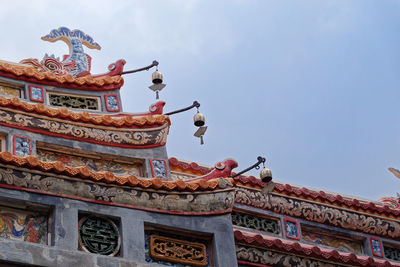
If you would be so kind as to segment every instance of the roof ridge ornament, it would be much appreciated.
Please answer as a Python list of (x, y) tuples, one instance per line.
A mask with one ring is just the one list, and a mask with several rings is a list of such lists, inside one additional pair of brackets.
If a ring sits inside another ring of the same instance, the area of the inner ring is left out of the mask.
[(28, 64), (36, 68), (40, 71), (45, 72), (49, 71), (59, 76), (69, 74), (75, 77), (82, 77), (90, 74), (91, 66), (91, 58), (88, 54), (84, 53), (83, 45), (91, 49), (95, 49), (100, 50), (101, 48), (98, 43), (94, 42), (93, 38), (86, 34), (80, 30), (71, 30), (66, 27), (61, 27), (57, 29), (54, 29), (48, 34), (40, 38), (45, 41), (54, 42), (60, 40), (66, 43), (69, 48), (69, 55), (64, 55), (61, 61), (53, 55), (49, 56), (46, 53), (42, 61), (32, 58), (24, 59), (19, 63)]

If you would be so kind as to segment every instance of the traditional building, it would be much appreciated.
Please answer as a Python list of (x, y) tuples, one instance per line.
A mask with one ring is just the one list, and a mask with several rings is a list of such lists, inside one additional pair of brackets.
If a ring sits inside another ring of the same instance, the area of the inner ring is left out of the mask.
[(236, 175), (231, 171), (238, 165), (232, 158), (219, 162), (212, 167), (167, 156), (166, 144), (171, 118), (163, 112), (164, 102), (160, 101), (150, 105), (149, 111), (136, 114), (124, 113), (120, 102), (124, 59), (109, 65), (109, 73), (98, 75), (91, 74), (91, 58), (82, 48), (101, 49), (92, 38), (81, 31), (62, 27), (41, 38), (46, 41), (63, 41), (70, 47), (70, 53), (61, 59), (46, 55), (41, 61), (30, 58), (17, 63), (0, 61), (0, 266), (267, 266), (400, 266), (400, 219), (397, 198), (385, 198), (379, 202), (304, 188), (276, 182), (272, 192), (263, 193), (267, 184), (252, 176)]

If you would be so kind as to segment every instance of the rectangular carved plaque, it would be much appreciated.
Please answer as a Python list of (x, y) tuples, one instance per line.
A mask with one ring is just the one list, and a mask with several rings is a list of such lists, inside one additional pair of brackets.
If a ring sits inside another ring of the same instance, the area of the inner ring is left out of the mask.
[(155, 235), (151, 235), (149, 241), (149, 251), (150, 257), (154, 258), (159, 260), (196, 266), (207, 266), (207, 261), (206, 247), (204, 244), (186, 241), (167, 237)]

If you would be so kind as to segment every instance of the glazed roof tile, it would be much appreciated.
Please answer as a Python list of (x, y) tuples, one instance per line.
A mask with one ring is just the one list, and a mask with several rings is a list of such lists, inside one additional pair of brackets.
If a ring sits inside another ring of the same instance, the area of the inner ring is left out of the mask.
[[(170, 191), (184, 191), (188, 192), (201, 191), (208, 191), (218, 189), (219, 183), (218, 179), (207, 181), (201, 180), (190, 182), (186, 182), (181, 180), (169, 181), (164, 181), (160, 178), (144, 179), (132, 175), (128, 176), (116, 176), (110, 172), (94, 172), (85, 167), (72, 167), (64, 165), (62, 162), (45, 162), (40, 160), (34, 156), (22, 157), (14, 155), (8, 152), (0, 152), (0, 162), (6, 164), (32, 169), (40, 171), (54, 173), (74, 177), (91, 180), (95, 182), (101, 182), (119, 185), (135, 187), (148, 188)], [(229, 180), (233, 182), (232, 178), (224, 178)]]
[(31, 103), (22, 101), (18, 98), (14, 98), (0, 97), (0, 107), (16, 108), (23, 111), (44, 115), (50, 117), (63, 119), (80, 122), (113, 127), (131, 127), (135, 126), (140, 127), (147, 125), (161, 125), (167, 122), (170, 124), (169, 116), (165, 115), (156, 115), (134, 116), (134, 117), (127, 115), (117, 117), (113, 117), (109, 115), (99, 115), (86, 112), (77, 112), (71, 111), (64, 107), (56, 108), (51, 108), (39, 103)]
[(41, 72), (31, 67), (20, 64), (13, 64), (8, 62), (0, 61), (0, 76), (3, 76), (16, 79), (29, 81), (44, 84), (49, 84), (54, 86), (67, 87), (71, 87), (79, 89), (95, 90), (99, 90), (99, 87), (102, 90), (109, 90), (118, 89), (122, 86), (124, 81), (122, 77), (118, 75), (116, 76), (109, 76), (95, 77), (95, 78), (90, 75), (82, 77), (76, 78), (68, 74), (62, 76), (58, 76), (51, 72)]
[(174, 169), (178, 169), (184, 171), (188, 171), (192, 173), (197, 174), (203, 175), (208, 173), (214, 168), (212, 168), (201, 166), (195, 162), (185, 162), (176, 158), (172, 157), (170, 157), (169, 160), (170, 167)]
[[(299, 187), (283, 183), (275, 182), (275, 187), (273, 192), (312, 200), (349, 208), (354, 209), (361, 209), (365, 211), (394, 216), (400, 216), (400, 209), (395, 209), (377, 202), (365, 200), (333, 193), (329, 193), (322, 190), (316, 190), (303, 187)], [(194, 162), (184, 162), (175, 158), (171, 157), (169, 161), (171, 168), (179, 169), (186, 172), (206, 174), (210, 172), (213, 168), (204, 167)], [(265, 183), (253, 176), (246, 176), (242, 175), (234, 178), (235, 185), (242, 185), (259, 189), (264, 188)], [(231, 175), (234, 175), (233, 171)]]
[(295, 241), (291, 241), (273, 237), (262, 236), (258, 234), (254, 235), (237, 230), (234, 230), (235, 241), (251, 245), (283, 251), (289, 253), (295, 253), (299, 255), (303, 255), (306, 257), (315, 257), (324, 260), (339, 262), (345, 264), (350, 264), (358, 266), (383, 266), (387, 267), (392, 266), (400, 266), (400, 263), (391, 262), (387, 260), (379, 259), (367, 256), (362, 256), (351, 253), (342, 252), (332, 249), (321, 248), (317, 246), (304, 244)]

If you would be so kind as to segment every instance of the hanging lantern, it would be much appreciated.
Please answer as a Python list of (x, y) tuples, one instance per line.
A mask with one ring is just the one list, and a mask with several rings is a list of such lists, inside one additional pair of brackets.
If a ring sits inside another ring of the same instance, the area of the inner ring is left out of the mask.
[(163, 81), (163, 77), (162, 73), (158, 71), (158, 67), (152, 74), (152, 79), (153, 85), (149, 86), (149, 87), (151, 90), (156, 92), (156, 99), (159, 99), (159, 91), (161, 91), (166, 85), (162, 83)]
[(198, 127), (204, 126), (205, 124), (205, 117), (202, 113), (201, 114), (198, 110), (196, 114), (195, 113), (193, 120), (194, 118), (194, 125)]
[(263, 168), (260, 173), (260, 178), (263, 182), (267, 183), (271, 181), (272, 179), (272, 173), (270, 169), (263, 167)]

